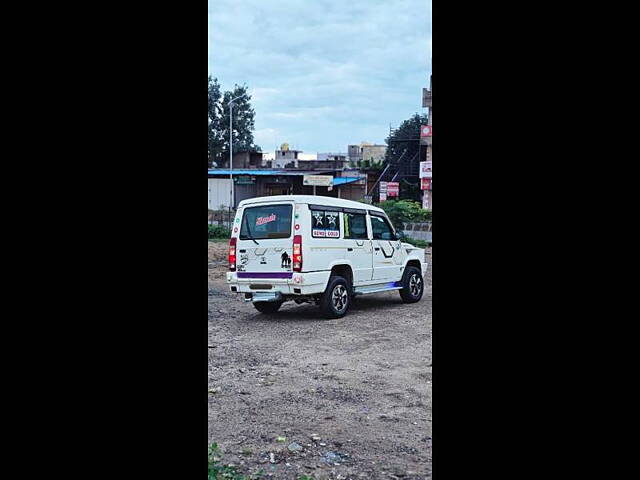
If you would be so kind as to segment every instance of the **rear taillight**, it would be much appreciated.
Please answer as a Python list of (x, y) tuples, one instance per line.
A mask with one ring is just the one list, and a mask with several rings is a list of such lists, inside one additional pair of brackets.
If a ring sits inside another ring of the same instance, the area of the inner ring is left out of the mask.
[(293, 266), (293, 271), (300, 272), (302, 271), (302, 239), (301, 235), (295, 235), (293, 242), (293, 252), (292, 256)]
[(229, 247), (229, 253), (228, 257), (229, 261), (229, 270), (231, 271), (235, 271), (236, 269), (236, 251), (237, 237), (231, 237)]

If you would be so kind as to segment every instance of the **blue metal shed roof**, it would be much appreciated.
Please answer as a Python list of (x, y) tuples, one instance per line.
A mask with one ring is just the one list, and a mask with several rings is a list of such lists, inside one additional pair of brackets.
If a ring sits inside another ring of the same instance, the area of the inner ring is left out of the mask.
[(335, 177), (333, 181), (333, 186), (338, 186), (346, 184), (355, 182), (362, 179), (364, 177)]
[[(331, 171), (297, 171), (275, 170), (240, 169), (234, 169), (232, 172), (233, 175), (267, 176), (299, 176), (313, 174), (331, 173)], [(345, 185), (346, 184), (355, 182), (365, 177), (334, 177), (333, 184), (335, 186)], [(208, 169), (208, 175), (222, 175), (227, 176), (231, 173), (229, 169)]]
[[(280, 175), (286, 172), (279, 170), (268, 170), (246, 169), (234, 169), (232, 172), (233, 175)], [(207, 174), (222, 175), (230, 175), (230, 169), (209, 169)]]
[[(232, 174), (235, 175), (247, 175), (270, 176), (286, 175), (291, 176), (314, 175), (329, 173), (335, 171), (330, 169), (326, 170), (302, 171), (304, 170), (269, 170), (247, 169), (233, 169)], [(208, 175), (230, 175), (230, 169), (208, 169)]]

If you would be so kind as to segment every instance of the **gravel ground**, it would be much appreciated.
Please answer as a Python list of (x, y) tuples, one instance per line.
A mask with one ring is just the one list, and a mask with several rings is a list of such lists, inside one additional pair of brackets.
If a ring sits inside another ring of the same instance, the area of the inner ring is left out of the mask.
[[(234, 464), (245, 475), (263, 469), (268, 478), (297, 480), (303, 475), (316, 479), (377, 479), (402, 478), (406, 480), (431, 478), (431, 277), (429, 272), (423, 299), (416, 304), (404, 305), (396, 291), (359, 297), (345, 318), (325, 321), (315, 305), (287, 303), (274, 315), (261, 314), (237, 295), (229, 293), (225, 281), (227, 244), (209, 243), (209, 442), (217, 442), (224, 454), (222, 462)], [(426, 258), (430, 265), (430, 248)]]

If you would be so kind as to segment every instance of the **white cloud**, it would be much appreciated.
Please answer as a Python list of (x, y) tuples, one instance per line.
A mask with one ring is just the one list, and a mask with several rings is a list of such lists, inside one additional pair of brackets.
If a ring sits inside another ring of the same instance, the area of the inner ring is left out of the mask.
[(431, 2), (423, 0), (318, 0), (311, 2), (303, 0), (209, 0), (209, 72), (220, 80), (223, 89), (230, 89), (235, 84), (248, 84), (256, 114), (256, 142), (267, 151), (286, 141), (306, 151), (345, 151), (347, 143), (358, 143), (363, 137), (374, 143), (383, 143), (391, 123), (396, 125), (416, 112), (421, 112), (421, 89), (428, 85), (431, 53)]
[[(260, 146), (264, 152), (271, 150), (271, 146), (275, 145), (278, 141), (280, 134), (278, 130), (273, 128), (261, 128), (254, 131), (254, 143)], [(269, 146), (269, 148), (266, 147)]]

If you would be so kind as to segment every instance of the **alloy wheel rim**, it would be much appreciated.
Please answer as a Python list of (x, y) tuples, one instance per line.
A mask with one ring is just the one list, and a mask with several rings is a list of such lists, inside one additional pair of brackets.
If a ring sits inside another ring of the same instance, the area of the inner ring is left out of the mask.
[(413, 274), (410, 279), (409, 285), (409, 289), (412, 295), (412, 296), (416, 297), (420, 294), (422, 286), (422, 280), (417, 274)]
[(339, 312), (343, 311), (346, 308), (348, 299), (347, 289), (342, 285), (337, 285), (334, 289), (332, 293), (332, 302), (335, 309)]

